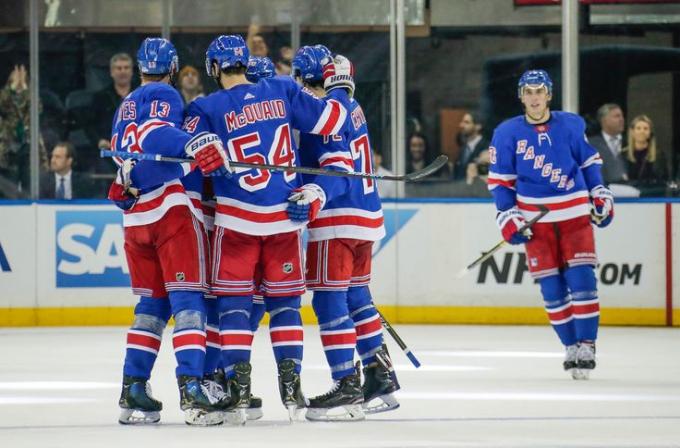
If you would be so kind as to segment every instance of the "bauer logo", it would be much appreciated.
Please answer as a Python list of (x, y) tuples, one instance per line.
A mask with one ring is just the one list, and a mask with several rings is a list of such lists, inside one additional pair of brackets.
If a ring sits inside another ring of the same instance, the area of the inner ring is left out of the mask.
[(118, 211), (56, 211), (56, 287), (129, 287), (130, 283), (128, 267), (125, 259), (122, 220), (122, 214)]

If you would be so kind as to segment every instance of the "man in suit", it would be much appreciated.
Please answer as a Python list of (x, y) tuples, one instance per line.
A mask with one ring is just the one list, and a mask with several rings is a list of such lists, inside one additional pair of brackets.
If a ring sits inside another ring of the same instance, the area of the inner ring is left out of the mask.
[(601, 106), (597, 112), (597, 118), (601, 127), (601, 133), (589, 137), (589, 143), (596, 148), (603, 161), (602, 170), (603, 178), (606, 184), (615, 183), (625, 183), (628, 181), (627, 170), (625, 159), (622, 155), (623, 141), (622, 133), (625, 127), (625, 122), (624, 115), (620, 106), (614, 103), (608, 103)]
[(489, 145), (489, 141), (483, 137), (481, 133), (483, 128), (481, 117), (475, 112), (465, 113), (459, 124), (459, 135), (462, 143), (459, 155), (453, 166), (453, 176), (454, 180), (465, 180), (466, 174), (468, 164), (473, 163), (482, 151), (488, 149)]
[(90, 193), (89, 183), (83, 174), (77, 172), (72, 169), (74, 161), (74, 148), (72, 144), (68, 142), (59, 142), (55, 146), (51, 154), (50, 161), (50, 172), (44, 174), (40, 180), (40, 199), (62, 199), (66, 200), (71, 199), (91, 197)]

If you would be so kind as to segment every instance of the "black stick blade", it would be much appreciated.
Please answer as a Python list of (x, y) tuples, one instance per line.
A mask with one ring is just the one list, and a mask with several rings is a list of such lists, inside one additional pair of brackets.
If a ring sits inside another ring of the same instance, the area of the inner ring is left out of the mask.
[(418, 181), (436, 172), (444, 166), (448, 161), (448, 156), (444, 155), (439, 155), (432, 163), (421, 170), (406, 175), (404, 179), (408, 182), (413, 182)]

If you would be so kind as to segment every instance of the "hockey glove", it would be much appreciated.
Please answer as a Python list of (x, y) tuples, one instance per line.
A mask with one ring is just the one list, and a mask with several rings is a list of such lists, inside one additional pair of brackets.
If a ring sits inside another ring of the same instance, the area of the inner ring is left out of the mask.
[(220, 138), (215, 134), (206, 132), (202, 132), (193, 137), (185, 146), (185, 151), (187, 155), (195, 159), (204, 175), (214, 176), (223, 175), (230, 177), (232, 172), (230, 167), (228, 158), (225, 152)]
[(509, 243), (514, 245), (528, 242), (532, 236), (532, 231), (528, 228), (520, 233), (520, 229), (526, 224), (526, 220), (516, 206), (505, 211), (497, 213), (497, 221), (498, 225), (501, 230), (503, 238)]
[(116, 206), (123, 210), (129, 210), (134, 206), (138, 198), (138, 190), (131, 185), (130, 174), (136, 163), (136, 160), (132, 159), (125, 159), (123, 163), (118, 170), (116, 177), (111, 186), (108, 193), (108, 199), (114, 202)]
[(355, 89), (354, 78), (354, 67), (350, 60), (341, 55), (336, 55), (333, 57), (326, 57), (321, 62), (323, 66), (323, 73), (324, 87), (327, 92), (340, 88), (346, 89), (349, 96), (352, 97)]
[(591, 222), (601, 228), (608, 226), (611, 222), (614, 216), (614, 211), (613, 207), (614, 201), (612, 192), (604, 186), (600, 185), (595, 187), (590, 191), (591, 205)]
[(287, 208), (287, 212), (290, 220), (296, 222), (313, 221), (325, 204), (326, 200), (325, 193), (321, 187), (315, 184), (304, 184), (303, 187), (293, 190), (293, 194), (288, 199), (290, 202)]

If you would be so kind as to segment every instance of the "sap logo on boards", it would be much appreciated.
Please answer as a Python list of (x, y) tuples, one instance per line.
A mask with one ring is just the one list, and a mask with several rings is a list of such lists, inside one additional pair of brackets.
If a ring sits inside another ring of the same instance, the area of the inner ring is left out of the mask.
[(1, 243), (0, 244), (0, 271), (3, 272), (12, 272), (11, 267), (8, 259)]
[(56, 225), (56, 287), (130, 287), (129, 273), (124, 251), (124, 239), (122, 223), (122, 214), (118, 211), (56, 211), (55, 221)]

